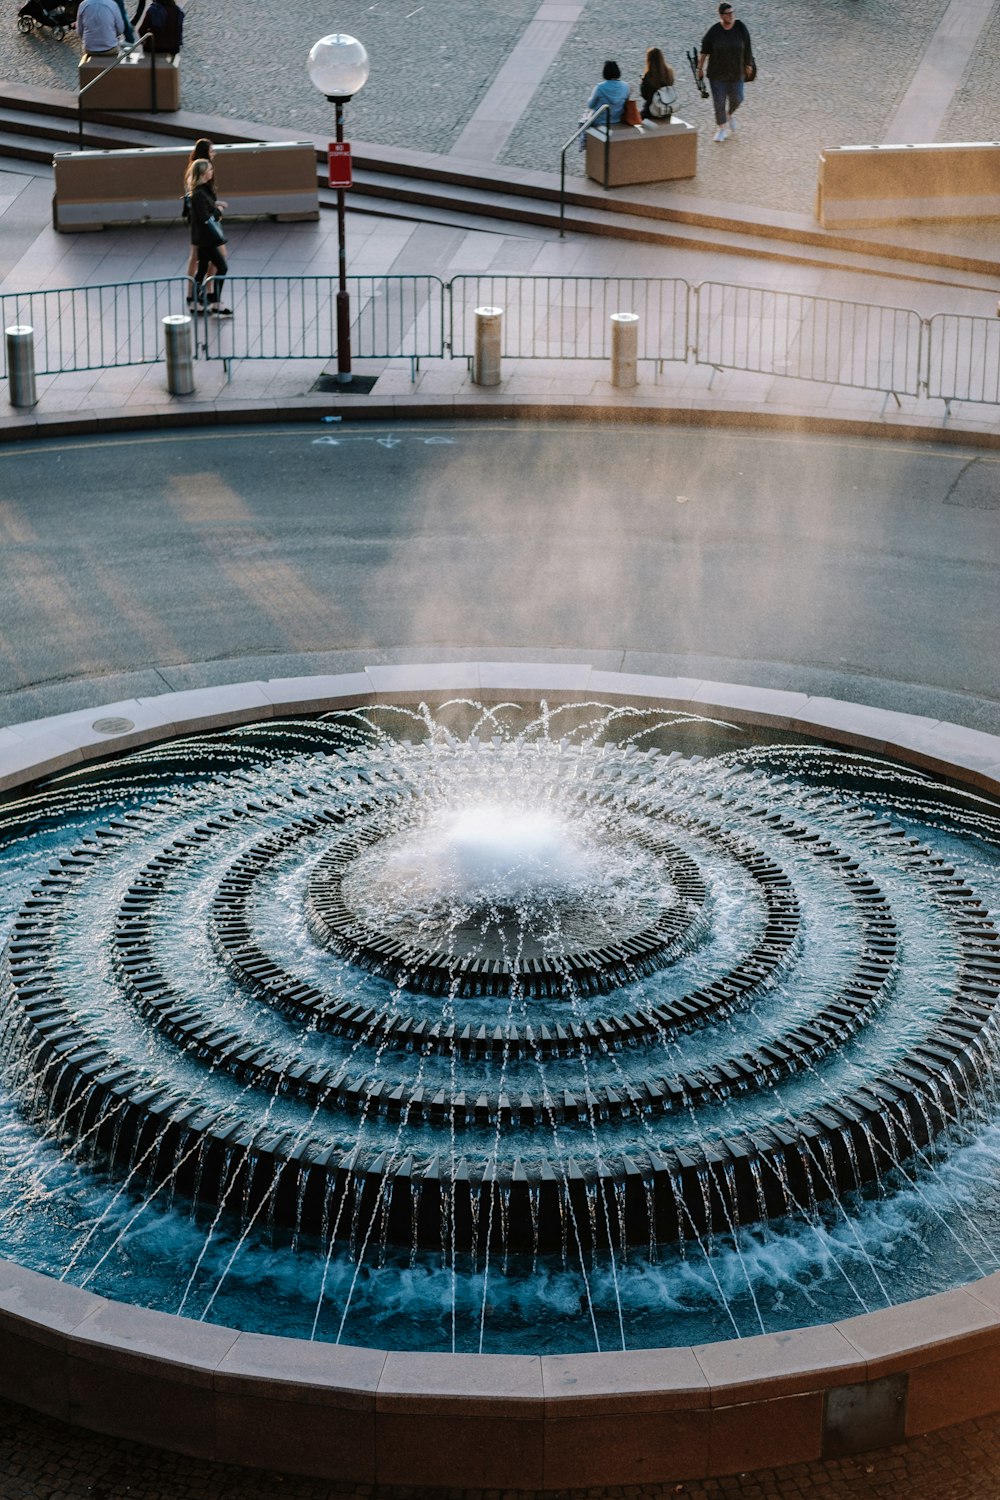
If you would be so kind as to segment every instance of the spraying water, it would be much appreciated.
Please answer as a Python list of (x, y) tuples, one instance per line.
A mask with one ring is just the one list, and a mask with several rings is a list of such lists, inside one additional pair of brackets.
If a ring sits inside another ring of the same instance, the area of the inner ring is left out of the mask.
[(0, 975), (0, 1252), (120, 1297), (268, 1331), (404, 1347), (538, 1349), (682, 1343), (809, 1322), (959, 1282), (995, 1267), (1000, 1195), (990, 1166), (997, 1129), (995, 1008), (1000, 988), (1000, 823), (995, 806), (885, 763), (806, 746), (754, 746), (726, 725), (696, 726), (663, 712), (594, 705), (554, 711), (462, 704), (251, 727), (140, 752), (97, 772), (66, 776), (0, 813), (0, 907), (6, 938)]

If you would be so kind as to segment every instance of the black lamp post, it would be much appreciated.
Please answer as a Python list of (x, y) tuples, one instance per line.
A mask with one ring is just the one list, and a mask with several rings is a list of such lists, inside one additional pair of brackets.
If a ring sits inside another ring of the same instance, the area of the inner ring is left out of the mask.
[[(354, 38), (345, 34), (335, 33), (322, 38), (314, 44), (309, 54), (307, 65), (312, 84), (335, 106), (335, 130), (338, 146), (344, 142), (344, 106), (364, 86), (369, 74), (369, 60), (365, 47)], [(351, 383), (350, 308), (347, 286), (345, 186), (337, 185), (339, 289), (337, 295), (338, 382), (345, 385)]]

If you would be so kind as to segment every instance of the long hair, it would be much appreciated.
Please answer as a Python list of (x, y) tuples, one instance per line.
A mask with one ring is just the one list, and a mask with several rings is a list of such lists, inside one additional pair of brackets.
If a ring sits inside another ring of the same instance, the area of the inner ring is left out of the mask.
[(657, 47), (651, 47), (646, 51), (644, 77), (649, 78), (656, 88), (673, 85), (673, 73), (665, 59), (661, 49)]
[(200, 160), (212, 161), (214, 157), (214, 144), (207, 138), (199, 138), (192, 149), (185, 167), (184, 181), (185, 185), (185, 192), (191, 192), (190, 180), (192, 169), (195, 163)]
[(207, 180), (212, 168), (211, 162), (206, 158), (199, 158), (191, 162), (185, 177), (185, 190), (190, 195)]

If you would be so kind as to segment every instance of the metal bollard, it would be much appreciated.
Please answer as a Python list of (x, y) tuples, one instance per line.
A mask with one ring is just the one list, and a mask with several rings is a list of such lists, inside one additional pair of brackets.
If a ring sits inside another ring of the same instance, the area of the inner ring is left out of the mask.
[(501, 378), (502, 309), (488, 306), (475, 309), (475, 348), (472, 377), (474, 383), (484, 386), (495, 386), (500, 384)]
[(34, 351), (34, 329), (25, 325), (13, 325), (5, 330), (7, 368), (8, 372), (10, 404), (15, 407), (33, 407), (37, 402)]
[(611, 315), (612, 334), (611, 383), (616, 388), (628, 389), (637, 386), (638, 314), (620, 312)]
[(167, 374), (167, 389), (170, 394), (180, 396), (191, 395), (195, 389), (193, 358), (193, 324), (190, 315), (166, 315), (163, 320)]

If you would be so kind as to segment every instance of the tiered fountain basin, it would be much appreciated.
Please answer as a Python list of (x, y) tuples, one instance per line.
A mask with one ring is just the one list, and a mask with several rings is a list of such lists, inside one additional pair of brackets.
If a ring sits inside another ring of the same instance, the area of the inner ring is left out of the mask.
[[(508, 809), (493, 829), (448, 828), (439, 873), (427, 858), (422, 804), (438, 777), (418, 744), (400, 747), (400, 775), (333, 778), (267, 799), (258, 783), (181, 829), (158, 803), (142, 814), (158, 839), (146, 862), (114, 881), (108, 976), (159, 1047), (170, 1047), (229, 1090), (276, 1101), (263, 1124), (172, 1086), (93, 1029), (53, 951), (73, 942), (74, 914), (134, 832), (134, 813), (113, 817), (35, 887), (13, 922), (4, 962), (9, 1056), (21, 1059), (34, 1118), (78, 1140), (120, 1180), (224, 1209), (249, 1229), (265, 1217), (274, 1233), (353, 1243), (361, 1222), (384, 1246), (481, 1261), (576, 1255), (582, 1267), (680, 1238), (693, 1246), (798, 1206), (874, 1190), (899, 1152), (931, 1153), (962, 1111), (975, 1109), (992, 1059), (1000, 954), (987, 900), (944, 858), (890, 820), (837, 807), (830, 829), (816, 829), (824, 805), (778, 810), (765, 787), (714, 788), (724, 819), (682, 795), (667, 807), (649, 784), (650, 755), (634, 746), (597, 757), (548, 735), (543, 750), (519, 749), (525, 768), (562, 817), (526, 835)], [(364, 1482), (537, 1489), (665, 1481), (734, 1472), (873, 1447), (1000, 1408), (1000, 1276), (858, 1316), (734, 1340), (597, 1353), (455, 1353), (369, 1347), (244, 1331), (130, 1305), (8, 1261), (0, 1265), (0, 1392), (65, 1421), (212, 1458)], [(0, 732), (0, 786), (9, 791), (136, 747), (239, 724), (448, 700), (621, 705), (750, 726), (887, 756), (994, 796), (1000, 793), (1000, 742), (955, 726), (797, 694), (558, 667), (466, 663), (231, 687), (124, 703)], [(315, 1054), (299, 1061), (224, 1024), (165, 968), (155, 931), (195, 864), (215, 868), (206, 929), (228, 982), (315, 1040)], [(812, 1096), (813, 1076), (877, 1028), (915, 941), (892, 881), (904, 867), (915, 905), (935, 911), (947, 994), (897, 1039), (890, 1063)], [(739, 1027), (745, 1005), (782, 987), (816, 949), (804, 890), (831, 887), (851, 937), (807, 1015), (753, 1043)], [(256, 913), (305, 866), (298, 897), (315, 951), (372, 976), (374, 998), (333, 997), (264, 942)], [(757, 914), (711, 971), (642, 1006), (630, 990), (688, 962), (722, 889), (720, 871)], [(595, 920), (587, 850), (614, 786), (621, 857), (642, 879)], [(372, 1143), (324, 1150), (295, 1121), (318, 1113), (379, 1122)], [(703, 1025), (733, 1027), (731, 1050), (684, 1066), (635, 1067), (634, 1059), (682, 1050)], [(486, 732), (446, 750), (471, 788), (489, 780), (505, 749)], [(456, 863), (488, 893), (458, 921), (444, 918)], [(511, 914), (529, 904), (556, 923), (558, 940), (516, 942)], [(800, 1108), (777, 1121), (751, 1101), (776, 1090)], [(326, 1039), (357, 1059), (352, 1067), (326, 1059)], [(742, 1129), (727, 1114), (730, 1098), (751, 1110)], [(554, 1168), (537, 1137), (567, 1146)]]

